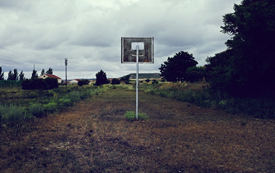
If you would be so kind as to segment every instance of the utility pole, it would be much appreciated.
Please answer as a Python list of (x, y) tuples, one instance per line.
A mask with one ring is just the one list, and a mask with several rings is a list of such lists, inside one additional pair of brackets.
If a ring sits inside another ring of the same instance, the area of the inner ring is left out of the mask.
[(66, 90), (67, 88), (67, 70), (68, 60), (69, 59), (65, 58), (65, 70), (66, 84)]

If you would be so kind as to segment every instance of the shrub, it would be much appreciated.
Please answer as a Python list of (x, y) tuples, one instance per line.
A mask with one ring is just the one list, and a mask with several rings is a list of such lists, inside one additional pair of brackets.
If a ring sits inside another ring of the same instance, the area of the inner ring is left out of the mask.
[(28, 80), (28, 79), (23, 81), (22, 84), (22, 89), (27, 90), (33, 90), (35, 89), (44, 90), (58, 88), (58, 83), (57, 79), (51, 78), (47, 78), (45, 79), (36, 79)]
[(54, 113), (57, 109), (57, 103), (53, 102), (49, 102), (51, 103), (45, 104), (43, 106), (46, 111), (46, 112), (50, 113)]
[(190, 67), (186, 70), (185, 74), (185, 78), (183, 78), (187, 81), (191, 82), (202, 81), (203, 79), (206, 75), (206, 73), (203, 67), (199, 67), (193, 66), (194, 67)]
[(32, 104), (29, 108), (29, 112), (34, 116), (38, 118), (43, 117), (45, 113), (45, 111), (43, 105), (38, 103), (36, 103)]
[(80, 100), (80, 93), (76, 91), (72, 92), (70, 92), (67, 97), (69, 98), (67, 99), (73, 100), (71, 101), (75, 102)]
[[(127, 111), (124, 115), (125, 118), (129, 121), (134, 121), (136, 118), (136, 113), (133, 111)], [(147, 119), (147, 115), (143, 113), (138, 113), (138, 120), (143, 120)]]
[(45, 81), (47, 83), (48, 87), (47, 89), (51, 89), (58, 88), (58, 80), (54, 78), (46, 78)]
[(3, 120), (5, 120), (9, 122), (13, 122), (17, 123), (21, 121), (26, 119), (27, 118), (26, 109), (25, 111), (24, 107), (20, 107), (12, 104), (8, 106), (6, 105), (0, 105), (0, 116), (1, 116)]
[(154, 84), (158, 84), (158, 81), (154, 80), (152, 82), (153, 86)]
[(78, 86), (88, 85), (89, 83), (90, 82), (86, 79), (78, 81)]
[(59, 99), (59, 101), (60, 105), (65, 106), (72, 106), (73, 105), (73, 101), (72, 103), (71, 99)]
[(112, 85), (116, 84), (120, 84), (120, 80), (115, 78), (113, 79), (111, 84), (114, 84)]

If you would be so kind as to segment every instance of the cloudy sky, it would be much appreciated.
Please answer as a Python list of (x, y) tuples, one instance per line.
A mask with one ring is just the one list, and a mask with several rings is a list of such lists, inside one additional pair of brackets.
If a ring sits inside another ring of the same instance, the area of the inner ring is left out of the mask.
[(136, 72), (135, 64), (121, 64), (121, 37), (154, 37), (154, 64), (140, 64), (140, 73), (158, 73), (160, 65), (169, 57), (173, 57), (178, 51), (186, 51), (194, 56), (199, 66), (204, 66), (206, 58), (226, 49), (225, 42), (230, 36), (222, 33), (220, 28), (223, 24), (223, 15), (234, 12), (233, 7), (234, 3), (240, 4), (241, 0), (97, 0), (0, 0), (0, 65), (5, 73), (6, 78), (9, 71), (16, 68), (19, 72), (23, 71), (26, 78), (30, 78), (34, 65), (39, 75), (42, 69), (48, 70), (51, 66), (55, 75), (65, 79), (65, 58), (68, 58), (68, 79), (83, 78), (95, 78), (95, 74), (102, 69), (106, 73), (108, 78), (120, 77), (127, 74)]

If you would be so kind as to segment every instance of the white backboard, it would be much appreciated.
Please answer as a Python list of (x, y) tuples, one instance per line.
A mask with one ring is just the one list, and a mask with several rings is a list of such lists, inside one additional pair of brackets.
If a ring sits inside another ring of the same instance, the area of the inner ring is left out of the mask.
[(138, 51), (139, 59), (139, 63), (154, 63), (154, 38), (152, 37), (122, 37), (121, 40), (121, 63), (135, 63), (136, 61), (136, 45), (139, 45), (139, 53)]

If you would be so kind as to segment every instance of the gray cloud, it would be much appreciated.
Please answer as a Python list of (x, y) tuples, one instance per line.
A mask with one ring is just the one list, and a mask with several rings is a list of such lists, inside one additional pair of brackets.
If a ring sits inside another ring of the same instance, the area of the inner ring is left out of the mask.
[(135, 64), (120, 64), (121, 42), (121, 37), (154, 37), (155, 41), (155, 64), (144, 64), (140, 65), (140, 72), (159, 72), (160, 64), (180, 51), (187, 51), (192, 54), (202, 67), (205, 63), (206, 58), (226, 49), (224, 43), (230, 36), (220, 33), (220, 28), (223, 24), (222, 20), (222, 16), (233, 11), (233, 7), (234, 3), (240, 3), (241, 0), (229, 0), (225, 1), (215, 0), (172, 0), (168, 1), (160, 0), (153, 1), (137, 0), (111, 0), (91, 1), (87, 0), (79, 1), (74, 0), (68, 1), (64, 0), (50, 1), (43, 0), (39, 1), (15, 0), (0, 0), (0, 11), (1, 15), (0, 32), (0, 66), (7, 72), (16, 68), (30, 75), (34, 65), (34, 63), (39, 75), (43, 67), (44, 69), (53, 68), (55, 74), (64, 78), (64, 59), (69, 58), (68, 75), (69, 78), (94, 78), (96, 73), (101, 69), (106, 72), (108, 77), (119, 77), (128, 73), (135, 72)]

